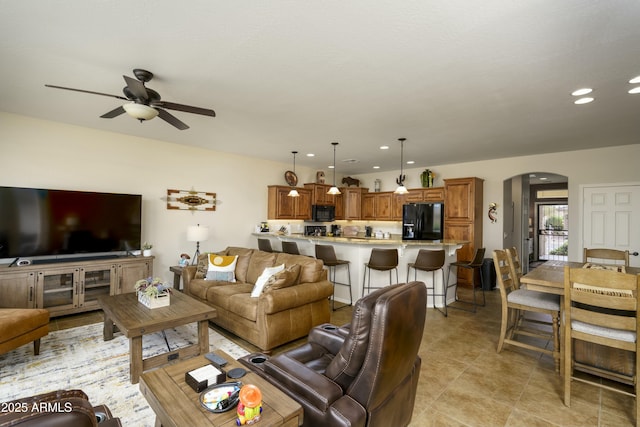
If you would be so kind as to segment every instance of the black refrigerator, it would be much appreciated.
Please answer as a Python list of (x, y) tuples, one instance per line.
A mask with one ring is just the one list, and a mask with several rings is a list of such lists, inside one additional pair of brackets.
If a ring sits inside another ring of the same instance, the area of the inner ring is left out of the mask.
[(444, 224), (444, 203), (410, 203), (403, 205), (403, 225), (402, 236), (403, 240), (440, 240), (443, 238)]

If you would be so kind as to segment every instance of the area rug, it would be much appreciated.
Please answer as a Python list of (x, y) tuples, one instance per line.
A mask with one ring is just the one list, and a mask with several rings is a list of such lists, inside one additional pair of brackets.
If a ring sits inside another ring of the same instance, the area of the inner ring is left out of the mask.
[[(115, 416), (120, 418), (124, 426), (141, 427), (154, 426), (155, 415), (139, 390), (138, 384), (131, 384), (129, 373), (129, 341), (122, 334), (116, 333), (113, 340), (104, 342), (103, 337), (103, 323), (99, 323), (65, 330), (55, 331), (42, 338), (39, 356), (33, 356), (33, 345), (25, 345), (8, 353), (0, 355), (0, 398), (2, 402), (60, 389), (83, 389), (93, 405), (106, 404)], [(197, 342), (197, 328), (195, 324), (165, 330), (167, 339), (172, 351)], [(237, 359), (248, 352), (209, 328), (211, 350), (220, 349)], [(167, 345), (161, 333), (156, 333), (143, 336), (143, 356), (147, 357), (162, 353), (167, 351)]]

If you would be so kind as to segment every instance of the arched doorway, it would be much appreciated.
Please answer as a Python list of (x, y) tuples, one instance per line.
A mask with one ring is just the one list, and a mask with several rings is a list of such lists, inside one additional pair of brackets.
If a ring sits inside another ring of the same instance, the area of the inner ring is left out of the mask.
[(568, 223), (569, 219), (568, 192), (568, 180), (566, 176), (545, 172), (530, 172), (512, 177), (503, 182), (503, 202), (504, 210), (503, 233), (503, 247), (516, 247), (521, 255), (524, 272), (542, 262), (552, 259), (566, 259), (568, 251)]

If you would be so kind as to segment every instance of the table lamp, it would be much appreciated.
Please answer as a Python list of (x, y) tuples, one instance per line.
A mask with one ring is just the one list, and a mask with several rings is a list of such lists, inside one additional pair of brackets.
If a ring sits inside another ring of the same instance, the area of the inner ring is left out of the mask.
[(201, 227), (199, 224), (195, 226), (189, 226), (187, 230), (187, 241), (196, 242), (197, 248), (195, 253), (192, 259), (192, 264), (197, 264), (200, 253), (199, 246), (200, 242), (208, 240), (209, 234), (209, 227)]

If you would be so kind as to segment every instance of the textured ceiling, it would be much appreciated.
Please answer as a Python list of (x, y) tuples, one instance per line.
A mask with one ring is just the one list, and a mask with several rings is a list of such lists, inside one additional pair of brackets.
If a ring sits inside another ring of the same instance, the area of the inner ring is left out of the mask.
[[(341, 174), (371, 173), (375, 164), (382, 170), (398, 170), (400, 161), (399, 137), (406, 137), (404, 160), (414, 160), (417, 167), (513, 156), (640, 143), (640, 95), (628, 95), (629, 79), (640, 74), (640, 2), (628, 0), (602, 1), (567, 0), (409, 1), (278, 1), (258, 2), (137, 0), (66, 1), (0, 0), (0, 110), (92, 128), (249, 155), (284, 162), (291, 161), (291, 150), (300, 151), (296, 164), (324, 170), (333, 160), (331, 141), (338, 141), (337, 158)], [(133, 77), (132, 68), (150, 69), (156, 76), (147, 86), (161, 93), (163, 100), (215, 109), (216, 119), (176, 111), (172, 113), (192, 128), (180, 132), (158, 118), (141, 124), (125, 115), (108, 120), (98, 117), (123, 103), (113, 98), (46, 88), (45, 83), (121, 95), (125, 74)], [(570, 92), (582, 86), (594, 87), (595, 103), (575, 106)], [(377, 147), (386, 144), (392, 148), (383, 152)]]

